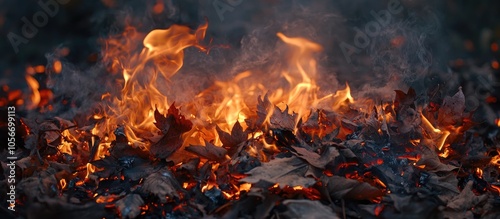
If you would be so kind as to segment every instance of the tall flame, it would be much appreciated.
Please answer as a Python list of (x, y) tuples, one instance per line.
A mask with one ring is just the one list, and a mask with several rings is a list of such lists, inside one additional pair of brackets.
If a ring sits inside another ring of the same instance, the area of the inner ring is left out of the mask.
[(125, 45), (121, 45), (116, 39), (108, 40), (108, 51), (104, 57), (113, 60), (113, 66), (121, 66), (124, 84), (120, 97), (115, 98), (111, 106), (111, 115), (107, 115), (107, 125), (104, 126), (100, 133), (112, 133), (117, 126), (123, 126), (129, 139), (135, 146), (145, 147), (148, 145), (136, 134), (141, 133), (141, 136), (148, 136), (155, 132), (153, 111), (156, 107), (161, 111), (165, 111), (169, 105), (165, 90), (170, 77), (176, 74), (183, 64), (184, 53), (183, 50), (193, 46), (203, 50), (205, 49), (198, 43), (204, 38), (207, 27), (207, 23), (193, 32), (187, 27), (178, 25), (174, 25), (167, 29), (159, 29), (151, 31), (143, 40), (144, 47), (140, 53), (123, 57), (120, 52), (125, 51), (133, 53), (134, 44), (131, 42), (137, 35), (134, 29), (128, 29), (127, 34), (132, 36), (129, 40), (125, 40)]

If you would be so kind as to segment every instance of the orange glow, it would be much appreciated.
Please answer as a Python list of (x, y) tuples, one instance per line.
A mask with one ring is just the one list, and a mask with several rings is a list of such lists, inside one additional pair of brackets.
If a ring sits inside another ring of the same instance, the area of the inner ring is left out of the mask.
[(499, 47), (497, 43), (492, 43), (491, 46), (491, 51), (496, 52), (498, 51)]
[(374, 182), (384, 188), (387, 188), (386, 184), (381, 181), (380, 179), (376, 178), (374, 178)]
[(61, 73), (62, 69), (62, 63), (58, 60), (56, 60), (53, 64), (53, 68), (54, 72), (58, 74), (59, 73)]
[(208, 183), (204, 185), (201, 189), (202, 192), (205, 192), (211, 189), (215, 186), (216, 186), (216, 185), (212, 183)]
[(498, 155), (497, 155), (493, 157), (492, 158), (490, 162), (490, 164), (496, 166), (500, 167), (500, 154)]
[(439, 156), (443, 158), (447, 158), (449, 156), (450, 152), (451, 151), (447, 148), (446, 148), (442, 151), (444, 152), (439, 153)]
[(36, 73), (35, 70), (32, 66), (29, 66), (26, 68), (26, 72), (28, 75), (32, 75)]
[(162, 1), (157, 1), (155, 5), (153, 7), (153, 13), (158, 14), (162, 13), (164, 10), (164, 5)]
[(36, 73), (44, 73), (45, 71), (45, 66), (41, 65), (37, 65), (39, 66), (35, 66), (34, 69)]
[(61, 179), (59, 182), (59, 183), (61, 187), (61, 189), (67, 188), (66, 187), (67, 184), (65, 179)]
[(499, 127), (500, 127), (500, 118), (498, 118), (495, 120), (495, 124)]
[(244, 183), (240, 185), (239, 188), (240, 191), (246, 191), (246, 192), (250, 191), (250, 190), (252, 186), (252, 184), (248, 183)]
[(475, 170), (477, 176), (482, 179), (483, 177), (483, 170), (479, 168), (476, 168), (476, 172)]
[(109, 203), (114, 201), (120, 198), (120, 196), (116, 195), (106, 195), (108, 196), (100, 195), (102, 196), (98, 196), (95, 200), (96, 203)]
[(87, 169), (87, 173), (86, 174), (85, 179), (88, 179), (91, 173), (92, 174), (94, 171), (95, 173), (96, 168), (95, 166), (89, 163), (86, 164)]
[(491, 65), (493, 69), (499, 69), (500, 67), (500, 66), (499, 62), (495, 60), (496, 61), (492, 61)]
[(418, 146), (420, 144), (421, 140), (419, 139), (413, 139), (415, 140), (410, 140), (410, 143), (415, 146)]

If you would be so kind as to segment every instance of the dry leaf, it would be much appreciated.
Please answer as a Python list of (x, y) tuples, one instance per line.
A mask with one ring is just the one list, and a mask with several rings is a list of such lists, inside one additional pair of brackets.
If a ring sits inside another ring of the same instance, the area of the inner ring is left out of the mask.
[(283, 205), (287, 206), (287, 211), (282, 214), (287, 218), (298, 218), (319, 219), (335, 219), (339, 218), (333, 211), (332, 209), (322, 204), (318, 201), (304, 200), (294, 200), (291, 199), (283, 201)]
[(277, 158), (266, 163), (264, 163), (260, 166), (253, 169), (246, 173), (251, 175), (247, 177), (240, 180), (243, 182), (252, 183), (256, 183), (262, 180), (273, 184), (278, 183), (281, 188), (287, 185), (292, 187), (295, 186), (299, 186), (308, 187), (314, 184), (316, 180), (304, 176), (309, 168), (309, 165), (305, 163), (300, 159), (296, 157), (292, 157), (290, 158)]
[(158, 172), (152, 174), (145, 179), (142, 189), (146, 192), (152, 193), (158, 197), (163, 204), (167, 202), (166, 196), (171, 197), (178, 197), (177, 190), (179, 186), (177, 181), (171, 172), (167, 169), (163, 169)]
[(295, 127), (296, 114), (290, 115), (288, 112), (288, 106), (286, 107), (284, 111), (282, 111), (277, 107), (275, 106), (272, 116), (270, 118), (270, 124), (271, 122), (270, 128), (275, 129), (282, 129), (292, 131), (296, 128)]
[(314, 152), (308, 151), (307, 149), (299, 147), (292, 146), (292, 148), (296, 150), (296, 152), (297, 156), (305, 160), (310, 164), (313, 166), (320, 168), (325, 168), (326, 165), (332, 161), (338, 156), (339, 156), (339, 153), (337, 149), (333, 147), (327, 147), (324, 153), (320, 155)]
[(137, 217), (140, 213), (141, 212), (140, 208), (144, 203), (144, 202), (140, 195), (136, 194), (128, 194), (128, 195), (121, 199), (116, 202), (116, 206), (121, 214), (121, 218), (124, 219), (133, 218)]
[(443, 103), (441, 107), (438, 112), (438, 124), (442, 127), (450, 125), (455, 125), (461, 123), (463, 117), (463, 113), (465, 109), (465, 97), (460, 87), (459, 90), (454, 96), (450, 97), (448, 96), (444, 98)]
[(462, 212), (465, 211), (469, 210), (480, 203), (486, 200), (487, 198), (487, 194), (484, 194), (479, 196), (475, 195), (473, 191), (472, 192), (473, 182), (472, 180), (466, 183), (466, 185), (459, 195), (455, 196), (452, 200), (448, 202), (447, 207), (453, 210)]
[(164, 159), (168, 157), (181, 147), (183, 142), (181, 136), (184, 133), (192, 129), (192, 124), (190, 120), (186, 120), (184, 116), (180, 114), (179, 110), (175, 107), (174, 102), (168, 110), (167, 116), (165, 117), (160, 114), (155, 109), (155, 117), (156, 121), (155, 125), (164, 133), (164, 136), (157, 142), (151, 145), (150, 151), (156, 158)]
[(227, 150), (221, 147), (218, 147), (209, 142), (205, 141), (205, 146), (197, 145), (192, 145), (185, 148), (185, 150), (198, 155), (214, 161), (220, 161), (224, 160), (226, 153), (227, 155)]
[(361, 182), (359, 181), (338, 176), (328, 177), (323, 179), (324, 182), (331, 197), (335, 199), (341, 199), (366, 200), (371, 200), (380, 197), (385, 194), (381, 190), (365, 182)]

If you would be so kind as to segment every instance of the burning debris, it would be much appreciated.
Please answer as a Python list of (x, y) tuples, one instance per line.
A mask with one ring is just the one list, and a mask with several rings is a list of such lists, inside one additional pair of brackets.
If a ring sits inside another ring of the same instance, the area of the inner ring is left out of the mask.
[[(3, 106), (13, 102), (40, 113), (39, 117), (18, 117), (15, 124), (18, 141), (16, 169), (16, 212), (9, 212), (6, 203), (2, 205), (3, 214), (20, 218), (295, 218), (332, 218), (405, 217), (420, 218), (443, 217), (449, 218), (496, 217), (500, 198), (498, 140), (493, 136), (485, 137), (473, 119), (474, 112), (466, 110), (466, 98), (460, 87), (454, 95), (418, 94), (411, 88), (406, 92), (397, 90), (392, 102), (352, 97), (349, 85), (333, 93), (322, 92), (316, 82), (318, 74), (314, 54), (322, 50), (321, 46), (306, 39), (278, 33), (277, 37), (290, 49), (289, 57), (277, 74), (268, 74), (264, 81), (251, 71), (242, 72), (229, 81), (218, 81), (195, 96), (191, 102), (179, 101), (167, 88), (183, 65), (184, 50), (192, 46), (206, 53), (211, 47), (202, 45), (207, 23), (194, 31), (184, 26), (176, 25), (144, 35), (129, 27), (123, 35), (108, 39), (103, 57), (110, 73), (119, 72), (114, 80), (122, 87), (119, 93), (102, 93), (102, 103), (90, 111), (70, 119), (43, 117), (44, 111), (49, 111), (54, 100), (51, 92), (40, 90), (38, 82), (30, 76), (26, 78), (32, 94), (29, 102), (19, 104), (21, 94), (12, 91)], [(6, 173), (10, 168), (4, 159), (1, 167)], [(2, 188), (7, 191), (7, 179), (3, 177)], [(62, 75), (60, 62), (53, 67)], [(134, 51), (142, 40), (143, 46), (139, 52)], [(4, 149), (1, 157), (8, 157)], [(423, 104), (420, 99), (431, 99)]]

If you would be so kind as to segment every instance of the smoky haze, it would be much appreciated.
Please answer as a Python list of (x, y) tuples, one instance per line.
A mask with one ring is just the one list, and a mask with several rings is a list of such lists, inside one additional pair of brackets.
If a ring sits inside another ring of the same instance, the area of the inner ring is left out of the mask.
[[(285, 61), (290, 50), (275, 34), (281, 32), (290, 37), (301, 37), (317, 43), (323, 47), (323, 51), (315, 54), (318, 64), (318, 73), (316, 80), (324, 93), (330, 93), (343, 88), (346, 81), (353, 87), (353, 96), (370, 96), (380, 100), (389, 100), (393, 98), (394, 89), (406, 90), (410, 85), (421, 91), (433, 84), (424, 79), (430, 73), (445, 72), (446, 46), (440, 23), (439, 4), (428, 1), (419, 3), (405, 0), (377, 1), (362, 0), (354, 2), (321, 0), (315, 1), (298, 0), (292, 1), (245, 0), (235, 1), (165, 1), (166, 13), (157, 18), (149, 13), (154, 4), (148, 1), (144, 3), (124, 3), (119, 7), (96, 13), (90, 18), (95, 25), (101, 27), (110, 26), (101, 31), (101, 38), (120, 33), (126, 25), (136, 26), (139, 31), (146, 33), (155, 28), (166, 28), (175, 23), (187, 25), (194, 29), (208, 20), (209, 26), (205, 42), (211, 49), (207, 55), (194, 48), (186, 49), (184, 67), (170, 80), (165, 81), (164, 93), (176, 101), (190, 100), (201, 91), (211, 86), (215, 80), (229, 80), (240, 72), (250, 70), (266, 81), (269, 73), (278, 71), (286, 65)], [(120, 88), (120, 75), (110, 75), (106, 68), (110, 63), (98, 63), (89, 68), (76, 67), (70, 60), (63, 63), (63, 73), (59, 75), (51, 74), (49, 84), (54, 90), (56, 100), (70, 98), (76, 103), (78, 110), (61, 107), (53, 113), (61, 116), (61, 111), (69, 110), (65, 114), (68, 118), (94, 107), (104, 93), (117, 94)], [(47, 56), (50, 64), (55, 56), (52, 54)]]

